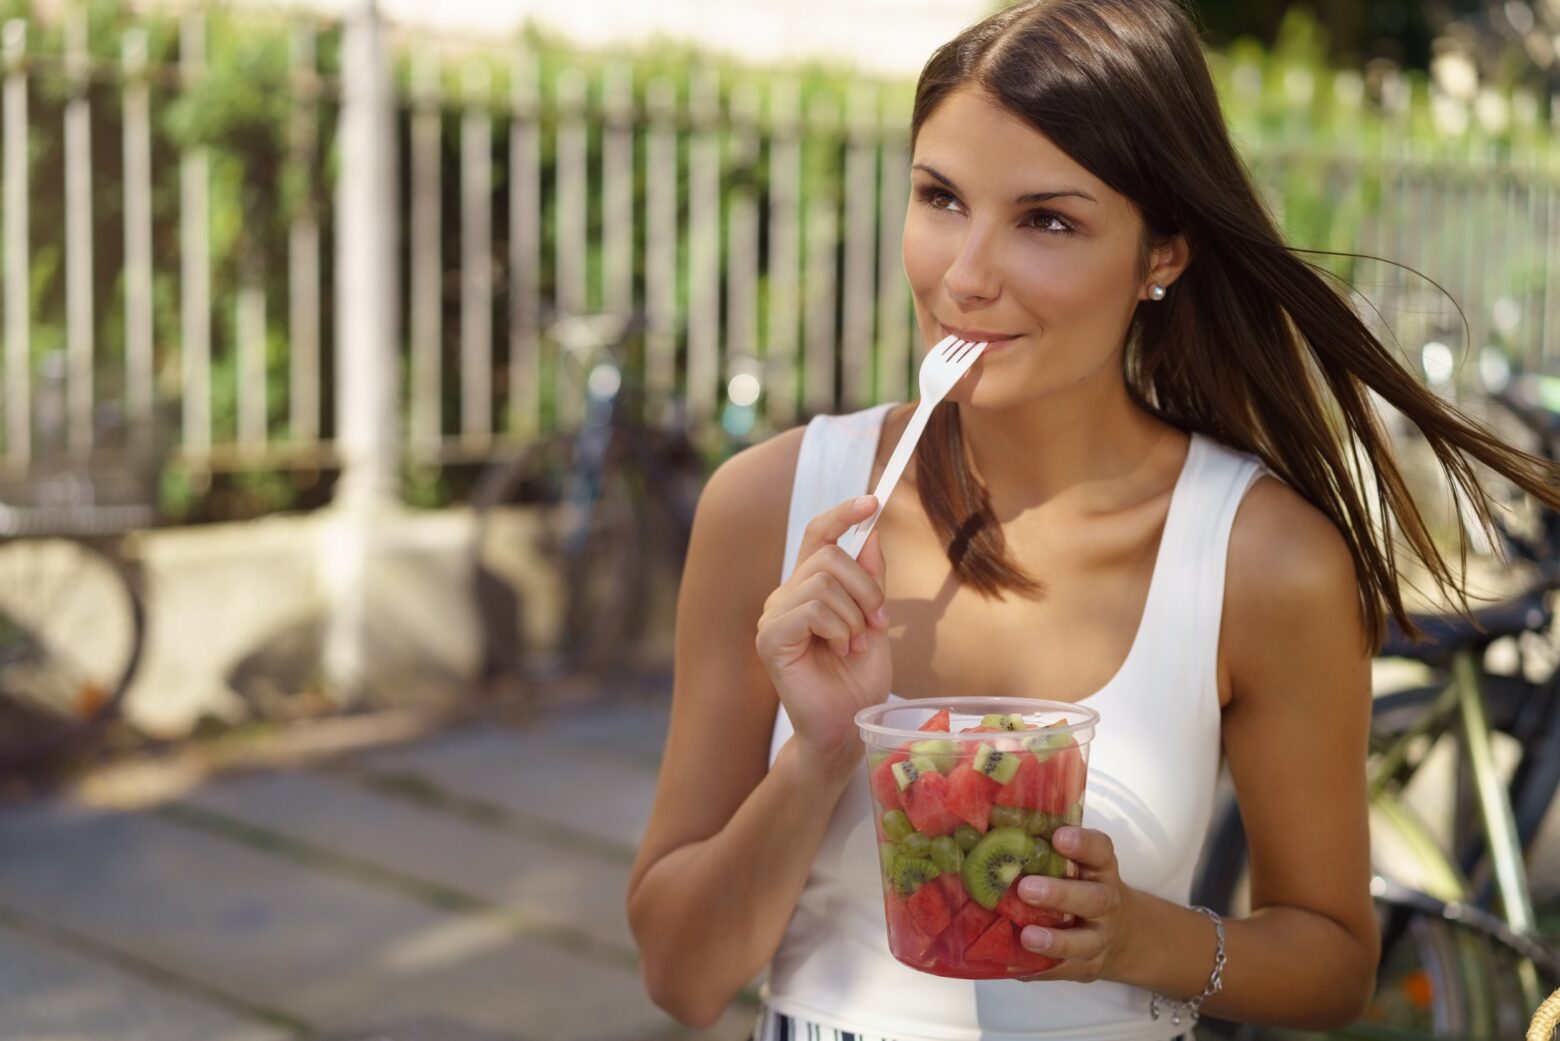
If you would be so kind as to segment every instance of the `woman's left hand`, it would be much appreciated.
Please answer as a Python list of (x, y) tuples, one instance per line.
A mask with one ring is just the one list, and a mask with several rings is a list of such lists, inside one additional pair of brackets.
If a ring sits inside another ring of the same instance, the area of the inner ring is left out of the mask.
[(1027, 981), (1112, 979), (1126, 942), (1130, 923), (1125, 912), (1134, 891), (1122, 883), (1112, 841), (1104, 832), (1070, 825), (1055, 831), (1054, 845), (1059, 853), (1078, 864), (1081, 876), (1076, 879), (1032, 875), (1021, 878), (1016, 889), (1020, 899), (1038, 909), (1075, 915), (1076, 923), (1070, 928), (1045, 928), (1029, 924), (1020, 931), (1019, 944), (1034, 953), (1061, 960), (1059, 964), (1042, 973), (1022, 978)]

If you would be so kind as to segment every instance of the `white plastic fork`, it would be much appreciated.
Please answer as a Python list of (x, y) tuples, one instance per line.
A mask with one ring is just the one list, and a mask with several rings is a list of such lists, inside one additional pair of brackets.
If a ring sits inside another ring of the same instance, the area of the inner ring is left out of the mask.
[(873, 493), (878, 502), (875, 512), (845, 535), (838, 544), (855, 560), (882, 513), (916, 446), (933, 409), (968, 371), (987, 346), (985, 342), (970, 342), (949, 335), (928, 352), (919, 369), (920, 400), (897, 444)]

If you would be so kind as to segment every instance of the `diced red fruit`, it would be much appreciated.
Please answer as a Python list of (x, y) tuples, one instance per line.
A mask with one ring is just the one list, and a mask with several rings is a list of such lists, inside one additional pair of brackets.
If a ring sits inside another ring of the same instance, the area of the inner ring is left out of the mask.
[(999, 917), (965, 950), (965, 958), (970, 961), (986, 961), (1007, 965), (1013, 958), (1018, 946), (1015, 940), (1014, 927), (1007, 919)]
[(971, 899), (959, 875), (950, 873), (940, 874), (933, 883), (941, 887), (951, 913), (957, 913)]
[(1087, 765), (1079, 748), (1074, 742), (1055, 751), (1044, 764), (1036, 763), (1041, 769), (1036, 801), (1033, 807), (1050, 813), (1063, 814), (1079, 800), (1085, 788)]
[(869, 783), (872, 793), (885, 810), (903, 809), (903, 803), (897, 782), (892, 772), (892, 767), (895, 763), (907, 760), (909, 756), (895, 752), (891, 755), (869, 773)]
[(1044, 781), (1041, 763), (1031, 754), (1020, 754), (1018, 771), (1009, 782), (1001, 786), (994, 798), (995, 804), (1027, 808), (1040, 808), (1041, 796), (1041, 787)]
[(1012, 965), (1038, 973), (1047, 971), (1061, 963), (1059, 959), (1053, 958), (1030, 950), (1024, 947), (1020, 939), (1015, 946), (1015, 952), (1011, 961)]
[(933, 944), (935, 937), (927, 934), (918, 927), (904, 899), (891, 894), (885, 898), (885, 908), (890, 946), (895, 955), (903, 959), (917, 960), (924, 956)]
[(964, 733), (1010, 733), (1005, 728), (984, 726), (965, 727), (959, 732)]
[(1003, 787), (991, 778), (976, 771), (968, 763), (961, 763), (949, 775), (950, 792), (948, 802), (949, 809), (983, 834), (988, 830), (990, 812), (997, 792)]
[(916, 830), (926, 835), (934, 837), (953, 833), (961, 820), (947, 805), (950, 790), (948, 778), (939, 773), (929, 772), (921, 775), (902, 794), (903, 808)]
[(1020, 929), (1026, 925), (1035, 925), (1054, 928), (1064, 926), (1064, 916), (1032, 905), (1023, 900), (1017, 892), (1018, 881), (1016, 880), (1005, 893), (996, 906), (996, 912), (1011, 921)]
[(951, 920), (951, 913), (946, 899), (940, 886), (931, 884), (923, 884), (905, 902), (912, 920), (919, 930), (929, 936), (936, 937), (948, 926)]
[(950, 710), (944, 709), (936, 713), (918, 728), (921, 732), (949, 732), (951, 728)]
[(998, 915), (972, 900), (964, 905), (953, 917), (942, 939), (945, 950), (958, 959), (964, 959), (968, 948), (998, 919)]

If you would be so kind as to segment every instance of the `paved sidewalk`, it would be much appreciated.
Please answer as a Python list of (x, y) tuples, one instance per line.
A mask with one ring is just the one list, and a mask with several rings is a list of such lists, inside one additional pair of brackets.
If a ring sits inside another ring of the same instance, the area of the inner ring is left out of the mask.
[(169, 766), (126, 807), (122, 777), (37, 801), (0, 803), (0, 1041), (566, 1041), (738, 1041), (747, 1037), (755, 1010), (748, 994), (709, 1032), (688, 1031), (653, 1006), (643, 993), (623, 908), (627, 872), (650, 806), (666, 724), (665, 692), (550, 710), (522, 724), (467, 720), (397, 745), (364, 740), (349, 751), (276, 768), (196, 772)]

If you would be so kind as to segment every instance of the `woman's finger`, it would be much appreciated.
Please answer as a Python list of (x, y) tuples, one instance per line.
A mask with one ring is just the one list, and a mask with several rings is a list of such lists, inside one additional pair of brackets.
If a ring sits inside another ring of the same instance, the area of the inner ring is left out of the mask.
[(1074, 826), (1068, 826), (1057, 829), (1053, 837), (1053, 848), (1086, 870), (1102, 871), (1116, 866), (1116, 857), (1112, 841), (1108, 835), (1101, 831)]
[(1041, 875), (1033, 875), (1021, 878), (1017, 890), (1020, 899), (1033, 906), (1047, 910), (1070, 913), (1084, 919), (1097, 919), (1114, 912), (1119, 901), (1115, 889), (1103, 883), (1092, 881), (1052, 878)]
[(836, 505), (813, 518), (805, 528), (798, 553), (798, 564), (807, 559), (821, 547), (835, 545), (844, 534), (858, 523), (871, 516), (877, 507), (877, 500), (872, 495), (865, 495)]
[(846, 552), (835, 546), (825, 546), (800, 563), (787, 582), (776, 590), (766, 604), (766, 610), (793, 605), (807, 598), (811, 583), (818, 574), (827, 575), (856, 605), (867, 624), (880, 628), (885, 627), (887, 622), (886, 614), (878, 615), (884, 604), (883, 588), (858, 562), (851, 559)]
[(1086, 928), (1054, 929), (1031, 925), (1020, 930), (1019, 943), (1026, 949), (1042, 955), (1067, 961), (1084, 961), (1095, 958), (1102, 954), (1104, 947), (1103, 935), (1097, 930)]

